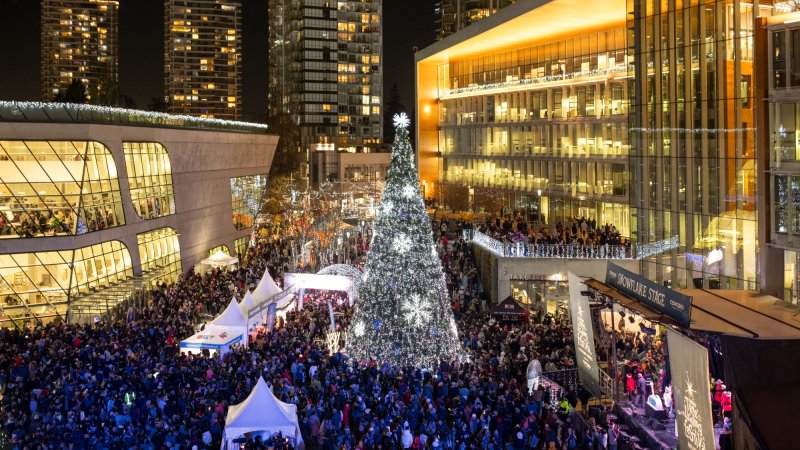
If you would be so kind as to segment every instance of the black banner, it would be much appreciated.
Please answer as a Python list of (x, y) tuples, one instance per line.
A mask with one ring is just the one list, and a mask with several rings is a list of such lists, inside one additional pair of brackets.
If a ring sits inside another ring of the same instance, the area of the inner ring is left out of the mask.
[(581, 384), (599, 399), (601, 395), (599, 372), (595, 350), (595, 341), (593, 331), (588, 297), (582, 296), (581, 291), (589, 291), (581, 278), (568, 271), (570, 319), (572, 323), (574, 342), (576, 354), (576, 363)]
[(654, 282), (609, 262), (607, 268), (606, 284), (610, 285), (655, 310), (663, 313), (674, 319), (683, 326), (689, 326), (691, 309), (691, 297), (679, 293), (671, 289)]

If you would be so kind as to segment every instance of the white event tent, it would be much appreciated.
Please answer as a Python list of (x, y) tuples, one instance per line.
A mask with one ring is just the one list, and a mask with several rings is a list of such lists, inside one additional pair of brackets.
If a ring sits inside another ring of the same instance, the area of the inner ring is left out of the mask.
[(229, 406), (226, 419), (221, 449), (226, 450), (239, 449), (238, 445), (233, 442), (249, 433), (262, 433), (267, 436), (279, 433), (288, 438), (295, 440), (295, 448), (301, 449), (305, 446), (300, 432), (296, 409), (296, 405), (285, 403), (277, 399), (266, 384), (263, 378), (259, 377), (255, 387), (247, 398), (241, 403)]
[(220, 250), (219, 250), (207, 258), (203, 259), (200, 263), (206, 265), (216, 268), (217, 267), (225, 267), (234, 265), (238, 264), (239, 260), (238, 257), (232, 256), (227, 254)]
[(180, 342), (180, 351), (184, 353), (199, 353), (205, 349), (225, 355), (232, 345), (238, 343), (247, 344), (247, 318), (242, 312), (235, 296), (224, 311), (216, 318), (207, 324), (203, 330)]
[(269, 270), (265, 268), (264, 274), (258, 285), (252, 293), (252, 296), (256, 303), (256, 304), (260, 304), (281, 291), (270, 275)]
[(245, 294), (242, 300), (239, 304), (239, 306), (244, 317), (246, 318), (248, 327), (247, 326), (248, 333), (255, 329), (259, 324), (259, 317), (257, 316), (252, 319), (249, 318), (250, 311), (256, 307), (256, 303), (252, 295), (248, 289)]

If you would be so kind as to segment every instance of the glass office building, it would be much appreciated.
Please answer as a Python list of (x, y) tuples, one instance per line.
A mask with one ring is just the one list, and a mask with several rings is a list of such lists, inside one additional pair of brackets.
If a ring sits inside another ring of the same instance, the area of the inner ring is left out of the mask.
[(769, 147), (768, 158), (769, 170), (765, 172), (765, 187), (768, 192), (769, 205), (764, 207), (760, 218), (765, 227), (765, 245), (763, 249), (772, 264), (776, 267), (782, 264), (783, 272), (775, 274), (777, 279), (767, 279), (767, 292), (797, 305), (800, 288), (800, 200), (800, 12), (776, 15), (769, 18), (763, 31), (767, 42), (768, 67), (759, 68), (765, 72), (768, 85), (768, 130)]
[[(596, 219), (598, 223), (613, 223), (624, 237), (630, 234), (628, 198), (628, 61), (623, 7), (618, 8), (615, 15), (599, 18), (599, 22), (542, 35), (524, 24), (542, 20), (559, 20), (554, 17), (536, 19), (538, 11), (516, 11), (527, 5), (515, 4), (486, 19), (486, 23), (497, 23), (491, 31), (458, 41), (459, 33), (426, 49), (418, 59), (418, 81), (429, 76), (427, 86), (418, 85), (418, 97), (423, 93), (431, 96), (420, 103), (420, 164), (422, 181), (446, 208), (467, 200), (466, 209), (489, 212), (500, 211), (500, 206), (530, 213), (529, 220), (554, 224), (567, 218), (580, 216)], [(499, 50), (491, 44), (492, 39), (502, 40), (504, 35), (514, 35), (519, 42)]]
[(703, 1), (662, 1), (628, 0), (629, 60), (631, 83), (630, 133), (631, 207), (632, 237), (641, 245), (679, 236), (681, 247), (649, 258), (642, 264), (642, 274), (660, 283), (682, 288), (759, 289), (756, 266), (758, 254), (756, 207), (756, 150), (754, 82), (754, 24), (759, 11), (752, 4), (733, 0)]

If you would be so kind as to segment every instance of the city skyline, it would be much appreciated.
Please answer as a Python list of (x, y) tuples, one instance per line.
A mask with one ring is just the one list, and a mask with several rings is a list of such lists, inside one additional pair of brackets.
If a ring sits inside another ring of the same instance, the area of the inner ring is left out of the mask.
[[(119, 79), (120, 90), (133, 99), (139, 109), (147, 109), (154, 97), (161, 98), (164, 94), (163, 1), (140, 1), (120, 0)], [(410, 2), (384, 2), (384, 34), (392, 36), (402, 35), (403, 39), (385, 39), (382, 45), (385, 58), (384, 95), (388, 93), (396, 82), (401, 100), (408, 109), (413, 106), (413, 48), (424, 48), (435, 40), (434, 9), (432, 0), (414, 0)], [(0, 74), (0, 100), (37, 101), (41, 98), (40, 67), (40, 17), (41, 5), (39, 1), (12, 1), (7, 4), (6, 14), (0, 16), (0, 49), (15, 56), (16, 69)], [(266, 118), (268, 81), (267, 2), (243, 2), (242, 7), (242, 118), (254, 120)]]

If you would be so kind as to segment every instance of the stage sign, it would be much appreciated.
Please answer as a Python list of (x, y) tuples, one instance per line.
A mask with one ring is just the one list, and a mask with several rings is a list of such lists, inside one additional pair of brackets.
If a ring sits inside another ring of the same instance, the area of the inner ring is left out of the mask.
[(678, 425), (679, 448), (683, 450), (703, 450), (716, 448), (708, 376), (709, 370), (707, 349), (688, 338), (668, 327), (667, 340), (670, 369), (672, 376), (674, 405), (676, 409), (676, 418)]
[(581, 278), (568, 271), (569, 297), (569, 306), (572, 325), (578, 372), (581, 384), (596, 397), (601, 397), (599, 371), (595, 350), (595, 345), (588, 297), (584, 297), (580, 292), (588, 290)]
[(653, 309), (669, 316), (685, 327), (690, 325), (691, 297), (679, 293), (609, 262), (607, 267), (606, 284), (612, 286)]

